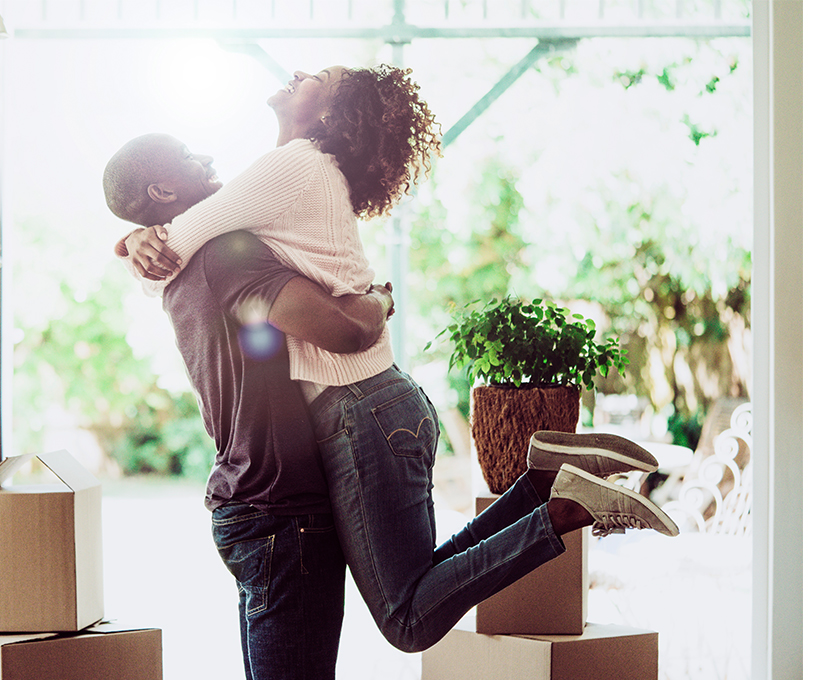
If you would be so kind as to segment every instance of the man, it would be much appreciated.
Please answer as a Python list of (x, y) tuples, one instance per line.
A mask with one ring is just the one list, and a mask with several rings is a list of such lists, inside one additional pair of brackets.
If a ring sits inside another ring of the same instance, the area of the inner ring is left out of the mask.
[[(291, 381), (283, 334), (291, 334), (333, 352), (351, 352), (366, 348), (378, 338), (393, 307), (389, 288), (375, 285), (367, 295), (335, 298), (285, 266), (252, 234), (237, 232), (216, 238), (201, 248), (164, 292), (163, 305), (175, 329), (176, 340), (201, 407), (206, 428), (215, 441), (218, 455), (209, 477), (205, 505), (213, 512), (213, 535), (221, 557), (237, 581), (240, 593), (240, 623), (246, 678), (333, 678), (343, 611), (345, 563), (330, 514), (327, 489), (307, 409), (296, 382)], [(164, 224), (220, 187), (209, 156), (192, 155), (181, 142), (167, 135), (145, 135), (126, 144), (108, 163), (103, 180), (107, 203), (116, 216), (143, 225)]]

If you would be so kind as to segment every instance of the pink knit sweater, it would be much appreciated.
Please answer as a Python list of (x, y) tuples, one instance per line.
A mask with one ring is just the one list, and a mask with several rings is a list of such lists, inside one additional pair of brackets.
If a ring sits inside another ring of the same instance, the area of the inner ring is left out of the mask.
[[(365, 257), (349, 195), (349, 187), (333, 156), (320, 152), (310, 140), (296, 139), (269, 152), (215, 193), (174, 219), (168, 229), (168, 244), (181, 258), (184, 266), (200, 247), (215, 236), (239, 229), (251, 231), (270, 247), (281, 261), (322, 286), (334, 296), (366, 293), (372, 283), (374, 273)], [(345, 385), (379, 374), (394, 362), (387, 328), (379, 340), (367, 350), (351, 354), (334, 354), (287, 335), (292, 378), (322, 385)], [(162, 290), (166, 282), (158, 286), (145, 286)]]

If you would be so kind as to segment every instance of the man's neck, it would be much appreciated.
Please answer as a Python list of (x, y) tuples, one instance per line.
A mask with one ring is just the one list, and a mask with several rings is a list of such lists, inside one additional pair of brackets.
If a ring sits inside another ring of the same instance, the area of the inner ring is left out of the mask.
[(172, 219), (183, 212), (187, 208), (182, 208), (176, 210), (166, 209), (159, 205), (155, 205), (156, 209), (145, 213), (137, 223), (143, 226), (163, 225), (171, 223)]

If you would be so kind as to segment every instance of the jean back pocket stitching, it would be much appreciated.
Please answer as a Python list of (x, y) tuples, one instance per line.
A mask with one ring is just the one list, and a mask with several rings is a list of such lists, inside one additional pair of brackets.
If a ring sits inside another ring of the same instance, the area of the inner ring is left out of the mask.
[(270, 588), (272, 559), (274, 543), (274, 535), (267, 538), (267, 545), (264, 557), (263, 571), (265, 572), (262, 580), (262, 584), (253, 588), (249, 599), (259, 597), (259, 605), (246, 608), (246, 616), (250, 617), (267, 609)]
[(399, 428), (391, 432), (386, 438), (390, 441), (393, 436), (400, 432), (405, 432), (413, 436), (414, 438), (419, 440), (420, 436), (420, 431), (424, 422), (429, 421), (431, 424), (431, 418), (425, 416), (418, 425), (416, 432), (412, 432), (409, 428)]

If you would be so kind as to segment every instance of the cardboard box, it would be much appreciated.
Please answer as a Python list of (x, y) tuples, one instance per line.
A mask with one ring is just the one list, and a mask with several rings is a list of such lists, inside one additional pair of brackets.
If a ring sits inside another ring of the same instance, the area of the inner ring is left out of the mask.
[(0, 680), (162, 680), (162, 634), (160, 629), (127, 627), (109, 622), (76, 633), (64, 634), (49, 633), (9, 636), (0, 636)]
[[(494, 635), (510, 634), (563, 635), (581, 635), (584, 631), (588, 610), (589, 577), (588, 564), (588, 544), (589, 528), (584, 528), (563, 536), (566, 551), (563, 555), (545, 564), (493, 596), (476, 605), (476, 632)], [(499, 496), (489, 495), (476, 497), (476, 515), (487, 508)]]
[(490, 636), (459, 628), (454, 629), (436, 645), (422, 653), (422, 680), (530, 680), (656, 680), (658, 675), (658, 633), (615, 625), (602, 625), (589, 623), (581, 636)]
[[(104, 614), (101, 487), (96, 478), (64, 450), (37, 456), (58, 480), (58, 484), (41, 484), (0, 488), (0, 632), (78, 631), (100, 620)], [(33, 456), (9, 457), (0, 462), (0, 487), (8, 481), (17, 469)]]

